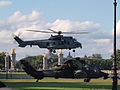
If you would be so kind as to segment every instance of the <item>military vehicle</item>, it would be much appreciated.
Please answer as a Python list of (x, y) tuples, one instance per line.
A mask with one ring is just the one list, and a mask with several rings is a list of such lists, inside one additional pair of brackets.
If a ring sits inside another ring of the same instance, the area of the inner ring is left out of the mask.
[(34, 45), (40, 46), (38, 47), (41, 48), (46, 48), (50, 50), (51, 52), (55, 52), (56, 49), (70, 49), (68, 50), (79, 48), (79, 47), (82, 48), (82, 47), (81, 43), (76, 40), (76, 39), (71, 36), (64, 36), (60, 34), (85, 34), (89, 32), (65, 32), (59, 31), (57, 32), (51, 29), (48, 29), (51, 31), (45, 31), (31, 30), (25, 30), (28, 31), (36, 32), (49, 33), (56, 33), (59, 35), (50, 35), (52, 36), (48, 39), (41, 40), (37, 40), (23, 41), (23, 40), (18, 37), (20, 36), (14, 35), (14, 39), (18, 42), (19, 46), (20, 47), (24, 47), (28, 45), (30, 45), (32, 47)]
[(37, 79), (36, 83), (37, 82), (45, 77), (54, 77), (55, 79), (62, 78), (68, 78), (77, 79), (84, 78), (84, 82), (88, 82), (93, 78), (101, 78), (105, 79), (109, 78), (108, 76), (109, 74), (103, 72), (99, 69), (98, 68), (87, 65), (85, 62), (78, 59), (74, 60), (67, 60), (63, 65), (59, 66), (58, 66), (55, 68), (47, 70), (43, 70), (39, 71), (35, 70), (29, 63), (24, 60), (21, 60), (21, 63), (23, 66), (24, 71), (29, 75), (35, 78), (36, 79)]

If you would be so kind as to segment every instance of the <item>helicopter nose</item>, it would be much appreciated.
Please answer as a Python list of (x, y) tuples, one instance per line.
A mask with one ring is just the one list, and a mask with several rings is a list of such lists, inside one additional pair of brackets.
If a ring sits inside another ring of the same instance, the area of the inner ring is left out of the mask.
[(82, 44), (80, 43), (79, 42), (79, 47), (82, 48)]

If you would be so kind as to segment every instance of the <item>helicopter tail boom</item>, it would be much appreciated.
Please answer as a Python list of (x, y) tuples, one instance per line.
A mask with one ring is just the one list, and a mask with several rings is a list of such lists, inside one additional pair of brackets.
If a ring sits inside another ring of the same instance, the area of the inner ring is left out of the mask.
[(18, 37), (19, 36), (14, 36), (15, 42), (16, 40), (19, 45), (19, 47), (25, 47), (26, 46), (25, 42)]
[(20, 61), (23, 66), (24, 71), (29, 75), (33, 77), (35, 77), (33, 78), (38, 80), (36, 81), (37, 83), (39, 79), (40, 80), (44, 78), (44, 74), (43, 71), (36, 71), (29, 63), (24, 60), (20, 60)]

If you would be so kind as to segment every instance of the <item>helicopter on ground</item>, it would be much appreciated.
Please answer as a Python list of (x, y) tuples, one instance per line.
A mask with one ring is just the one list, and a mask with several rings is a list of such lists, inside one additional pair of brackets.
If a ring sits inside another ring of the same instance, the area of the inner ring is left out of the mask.
[(51, 37), (49, 39), (39, 40), (23, 41), (23, 40), (18, 37), (20, 36), (14, 35), (14, 39), (16, 40), (19, 45), (19, 47), (24, 47), (28, 45), (30, 45), (32, 47), (34, 45), (40, 46), (38, 47), (41, 48), (46, 48), (52, 52), (56, 53), (55, 52), (55, 50), (58, 49), (67, 49), (72, 50), (70, 49), (80, 48), (78, 47), (82, 48), (82, 47), (81, 43), (76, 40), (76, 39), (71, 36), (64, 36), (60, 34), (85, 34), (88, 32), (66, 32), (58, 31), (58, 32), (51, 29), (47, 29), (50, 31), (45, 31), (31, 30), (25, 30), (28, 31), (36, 32), (49, 33), (56, 33), (59, 35), (53, 35), (55, 36), (51, 35)]
[(102, 72), (99, 68), (87, 65), (84, 60), (80, 60), (80, 58), (76, 58), (74, 59), (68, 60), (61, 65), (57, 66), (56, 68), (45, 70), (38, 71), (33, 68), (30, 64), (23, 59), (21, 60), (20, 61), (23, 66), (24, 71), (29, 75), (33, 77), (35, 78), (33, 79), (37, 79), (36, 83), (37, 82), (45, 77), (54, 77), (55, 79), (62, 78), (77, 79), (83, 78), (84, 80), (84, 82), (88, 82), (93, 78), (102, 78), (103, 76), (103, 79), (107, 79), (109, 75), (108, 73)]

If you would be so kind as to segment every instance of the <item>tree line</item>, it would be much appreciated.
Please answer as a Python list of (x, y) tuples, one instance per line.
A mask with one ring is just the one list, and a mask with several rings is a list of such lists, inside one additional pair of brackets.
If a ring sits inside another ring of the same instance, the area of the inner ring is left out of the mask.
[[(91, 66), (95, 66), (103, 70), (111, 70), (112, 68), (112, 61), (114, 57), (112, 54), (110, 59), (103, 59), (101, 55), (102, 54), (91, 54), (93, 55), (88, 57), (86, 56), (83, 58), (81, 59), (84, 60), (86, 63), (87, 64)], [(39, 69), (43, 67), (43, 61), (42, 63), (43, 59), (43, 55), (40, 55), (36, 56), (28, 56), (24, 58), (23, 59), (30, 63), (35, 69)], [(2, 52), (0, 54), (0, 69), (3, 70), (5, 69), (5, 54), (6, 53)], [(57, 58), (53, 58), (52, 60), (49, 60), (49, 63), (50, 67), (53, 67), (57, 65), (57, 60), (58, 62)], [(119, 49), (116, 51), (117, 55), (117, 59), (118, 69), (120, 69), (120, 50)], [(17, 64), (16, 66), (19, 70), (21, 67), (20, 61), (17, 61)]]

